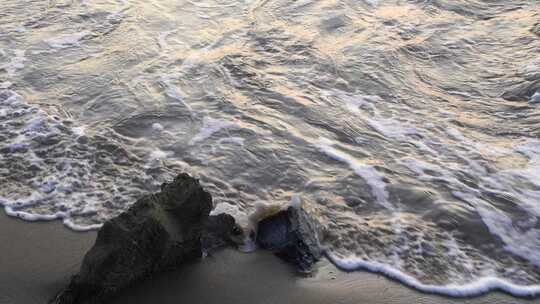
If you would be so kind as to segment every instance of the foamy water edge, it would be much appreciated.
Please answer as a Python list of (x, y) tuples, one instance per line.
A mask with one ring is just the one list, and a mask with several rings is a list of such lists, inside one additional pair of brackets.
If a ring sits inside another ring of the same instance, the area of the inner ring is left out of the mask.
[(424, 293), (438, 294), (453, 297), (471, 297), (483, 295), (491, 291), (498, 290), (517, 297), (537, 297), (540, 293), (540, 285), (530, 285), (524, 286), (511, 283), (503, 279), (496, 277), (484, 277), (473, 282), (461, 285), (434, 285), (422, 283), (413, 277), (398, 270), (389, 265), (381, 263), (368, 261), (357, 258), (347, 258), (339, 259), (326, 250), (325, 255), (328, 260), (338, 268), (348, 272), (360, 270), (365, 270), (374, 273), (379, 273), (390, 279), (396, 280), (404, 285)]

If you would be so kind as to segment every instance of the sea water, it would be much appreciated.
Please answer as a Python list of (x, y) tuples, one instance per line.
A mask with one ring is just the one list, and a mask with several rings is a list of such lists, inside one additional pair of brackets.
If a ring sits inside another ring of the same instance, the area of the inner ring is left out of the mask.
[(263, 206), (300, 201), (325, 227), (322, 241), (327, 257), (341, 269), (377, 271), (423, 291), (456, 296), (475, 295), (495, 288), (520, 296), (540, 294), (540, 75), (539, 67), (540, 39), (534, 29), (540, 21), (539, 1), (451, 1), (231, 0), (178, 1), (160, 0), (34, 1), (31, 5), (15, 0), (3, 0), (0, 13), (0, 201), (7, 214), (27, 220), (60, 220), (72, 230), (92, 230), (130, 206), (137, 199), (184, 170), (198, 177), (213, 196), (217, 212), (230, 212), (249, 226), (249, 215)]

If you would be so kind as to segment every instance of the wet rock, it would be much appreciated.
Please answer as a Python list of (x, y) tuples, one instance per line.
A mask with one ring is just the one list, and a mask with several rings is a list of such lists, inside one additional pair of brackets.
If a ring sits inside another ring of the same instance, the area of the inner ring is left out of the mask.
[[(73, 277), (68, 287), (51, 302), (59, 304), (103, 303), (104, 299), (137, 281), (149, 276), (153, 273), (174, 268), (187, 261), (202, 257), (201, 237), (212, 206), (211, 195), (203, 190), (198, 181), (186, 174), (179, 174), (172, 183), (164, 184), (161, 192), (144, 196), (125, 212), (105, 223), (99, 232), (95, 244), (85, 256), (79, 274)], [(230, 219), (221, 218), (212, 220), (212, 225), (219, 226), (225, 224), (230, 225)]]
[(295, 265), (298, 270), (305, 273), (310, 271), (315, 263), (321, 258), (322, 254), (319, 239), (321, 230), (319, 223), (314, 220), (306, 211), (299, 207), (290, 207), (262, 220), (258, 224), (256, 242), (261, 248), (270, 250), (284, 260)]
[(217, 250), (217, 249), (229, 246), (235, 246), (238, 244), (242, 243), (243, 237), (243, 232), (240, 226), (238, 226), (233, 217), (228, 214), (223, 213), (221, 214), (209, 216), (204, 225), (204, 231), (201, 238), (202, 248), (205, 253), (211, 253)]

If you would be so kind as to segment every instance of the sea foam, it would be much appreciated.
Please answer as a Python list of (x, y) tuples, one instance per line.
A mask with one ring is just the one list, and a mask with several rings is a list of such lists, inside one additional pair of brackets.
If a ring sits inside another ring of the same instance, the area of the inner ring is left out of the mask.
[(47, 39), (44, 41), (51, 47), (57, 49), (62, 49), (74, 46), (79, 46), (82, 39), (87, 36), (90, 35), (90, 31), (81, 31), (81, 32), (69, 34), (64, 34), (53, 38)]
[[(23, 69), (25, 66), (24, 62), (28, 60), (25, 56), (26, 52), (25, 50), (21, 50), (15, 49), (14, 52), (13, 56), (11, 57), (10, 62), (0, 67), (1, 68), (5, 70), (7, 72), (8, 76), (12, 77), (15, 76), (16, 71)], [(8, 82), (5, 82), (2, 86), (4, 89), (8, 87), (7, 83), (12, 84)]]
[(534, 93), (531, 97), (529, 101), (531, 103), (535, 103), (533, 104), (540, 103), (540, 91), (539, 93), (538, 91)]
[[(142, 192), (158, 189), (160, 184), (172, 176), (164, 173), (161, 181), (154, 180), (147, 173), (153, 164), (133, 155), (122, 147), (122, 139), (113, 133), (94, 137), (86, 132), (84, 126), (75, 126), (70, 122), (48, 113), (26, 102), (23, 97), (11, 90), (0, 90), (0, 106), (4, 111), (0, 111), (0, 126), (4, 131), (0, 144), (0, 164), (1, 162), (0, 180), (5, 187), (0, 193), (0, 205), (4, 206), (7, 214), (31, 221), (61, 219), (67, 227), (77, 230), (90, 230), (98, 228), (104, 221), (115, 214), (114, 210), (121, 210), (135, 202)], [(164, 152), (150, 153), (150, 160), (169, 156)], [(117, 170), (128, 164), (130, 169), (122, 171)]]
[(205, 140), (213, 135), (213, 134), (218, 132), (223, 129), (233, 128), (239, 126), (237, 122), (211, 118), (212, 117), (205, 116), (203, 119), (203, 124), (200, 130), (190, 141), (190, 145), (193, 145), (197, 143)]
[(540, 295), (540, 285), (532, 285), (524, 286), (511, 283), (503, 279), (495, 277), (483, 277), (473, 282), (461, 285), (460, 284), (436, 285), (426, 284), (407, 274), (398, 270), (387, 264), (359, 259), (354, 257), (339, 258), (327, 251), (326, 256), (335, 266), (345, 271), (366, 270), (375, 273), (381, 273), (387, 277), (398, 281), (409, 287), (413, 288), (422, 292), (438, 294), (456, 297), (467, 297), (481, 295), (493, 290), (500, 290), (516, 296), (525, 297), (531, 297)]
[(361, 162), (357, 160), (352, 156), (333, 147), (334, 143), (330, 140), (325, 138), (320, 138), (317, 146), (323, 153), (336, 160), (346, 164), (371, 187), (374, 196), (380, 204), (387, 208), (391, 208), (391, 206), (388, 202), (388, 195), (385, 189), (386, 184), (383, 180), (383, 176), (372, 166)]

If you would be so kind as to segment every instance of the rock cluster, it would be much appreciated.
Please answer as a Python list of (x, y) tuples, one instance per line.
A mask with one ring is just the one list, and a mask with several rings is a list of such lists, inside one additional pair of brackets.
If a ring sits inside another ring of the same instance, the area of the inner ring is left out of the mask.
[[(126, 211), (118, 216), (106, 222), (98, 233), (95, 244), (84, 257), (79, 273), (73, 277), (69, 285), (52, 300), (52, 304), (79, 304), (102, 303), (117, 292), (157, 272), (174, 269), (186, 262), (200, 258), (205, 253), (209, 253), (223, 247), (238, 244), (245, 239), (242, 229), (238, 226), (233, 217), (227, 214), (209, 215), (212, 208), (212, 196), (202, 188), (198, 181), (187, 174), (180, 174), (170, 183), (162, 185), (161, 192), (144, 196)], [(308, 272), (321, 255), (319, 243), (319, 226), (301, 207), (290, 207), (261, 220), (258, 224), (257, 244), (261, 247), (273, 251), (276, 255), (293, 264), (302, 272)]]

